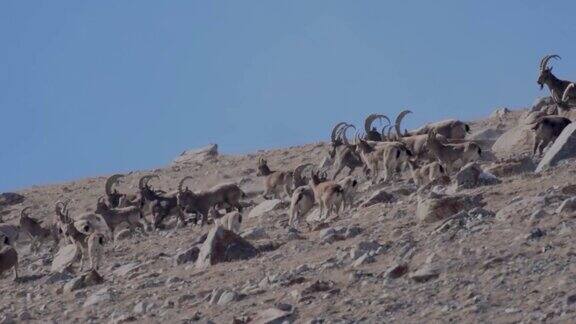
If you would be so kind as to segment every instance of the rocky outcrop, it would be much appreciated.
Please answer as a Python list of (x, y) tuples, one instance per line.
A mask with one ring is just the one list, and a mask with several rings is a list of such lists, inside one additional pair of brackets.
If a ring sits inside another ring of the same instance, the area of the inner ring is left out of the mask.
[(533, 132), (530, 125), (521, 124), (507, 131), (498, 138), (492, 147), (492, 151), (497, 158), (506, 159), (524, 154), (530, 154), (532, 151), (534, 140)]
[(570, 158), (576, 157), (576, 123), (571, 123), (565, 128), (560, 135), (554, 142), (552, 146), (548, 150), (536, 168), (536, 172), (540, 172), (548, 169), (556, 165), (559, 161)]
[(68, 244), (70, 245), (63, 246), (56, 254), (52, 263), (51, 272), (62, 272), (69, 268), (76, 260), (78, 256), (78, 251), (77, 247), (73, 244)]
[(196, 162), (203, 162), (214, 158), (218, 156), (218, 144), (210, 144), (210, 145), (197, 149), (184, 151), (180, 156), (173, 160), (173, 164), (188, 164)]
[(423, 223), (430, 223), (443, 220), (452, 216), (462, 211), (467, 211), (477, 207), (482, 207), (483, 205), (481, 196), (477, 196), (457, 195), (453, 196), (445, 195), (439, 195), (431, 192), (427, 197), (418, 197), (418, 204), (416, 214), (418, 220)]
[(257, 255), (257, 249), (247, 241), (233, 232), (225, 229), (220, 226), (216, 226), (209, 232), (206, 240), (201, 247), (199, 253), (198, 258), (195, 264), (197, 268), (205, 268), (218, 263), (249, 259)]

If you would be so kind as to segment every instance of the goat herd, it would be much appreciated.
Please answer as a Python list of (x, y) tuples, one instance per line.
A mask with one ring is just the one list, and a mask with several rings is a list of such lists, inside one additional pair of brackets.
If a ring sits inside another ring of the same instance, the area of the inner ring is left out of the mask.
[[(290, 197), (289, 226), (297, 227), (301, 218), (318, 203), (321, 219), (336, 215), (352, 206), (359, 180), (351, 174), (359, 167), (373, 185), (380, 182), (380, 170), (384, 171), (382, 182), (389, 182), (405, 168), (409, 169), (414, 183), (422, 189), (445, 181), (465, 164), (481, 158), (482, 150), (478, 143), (464, 139), (470, 131), (470, 126), (459, 120), (448, 120), (427, 124), (413, 131), (401, 130), (401, 121), (412, 111), (404, 110), (397, 115), (393, 126), (388, 116), (381, 114), (371, 114), (365, 119), (364, 134), (356, 131), (353, 143), (348, 138), (347, 133), (350, 129), (357, 130), (354, 125), (342, 121), (332, 128), (328, 163), (319, 168), (311, 164), (303, 164), (292, 170), (272, 171), (264, 158), (258, 160), (258, 176), (265, 177), (264, 198), (282, 198), (283, 193)], [(21, 210), (19, 226), (0, 224), (0, 274), (13, 268), (15, 280), (18, 278), (18, 254), (12, 245), (20, 233), (24, 233), (32, 240), (30, 251), (36, 252), (40, 243), (52, 240), (55, 249), (61, 241), (75, 245), (80, 255), (80, 271), (84, 268), (85, 259), (89, 260), (91, 269), (98, 269), (105, 242), (114, 237), (115, 229), (126, 223), (130, 230), (139, 228), (143, 231), (158, 228), (169, 215), (178, 217), (178, 225), (185, 225), (188, 215), (196, 225), (200, 225), (212, 222), (234, 232), (238, 232), (242, 221), (242, 199), (245, 195), (238, 185), (233, 183), (223, 183), (203, 192), (194, 192), (184, 185), (190, 176), (182, 178), (175, 191), (169, 192), (154, 189), (148, 182), (158, 175), (145, 175), (138, 180), (138, 192), (133, 194), (121, 193), (113, 187), (120, 182), (124, 175), (116, 174), (108, 178), (105, 184), (105, 195), (98, 198), (94, 212), (86, 212), (71, 218), (68, 207), (70, 201), (59, 201), (55, 204), (53, 220), (49, 227), (30, 217), (31, 206)], [(558, 59), (559, 55), (547, 55), (541, 60), (538, 84), (549, 88), (556, 107), (553, 111), (542, 111), (537, 113), (532, 129), (535, 133), (534, 155), (541, 154), (544, 148), (552, 142), (571, 121), (558, 115), (576, 105), (576, 90), (572, 82), (557, 79), (548, 64), (551, 59)], [(376, 120), (386, 121), (386, 125), (380, 131), (373, 125)], [(338, 180), (339, 175), (347, 167), (348, 175)], [(333, 171), (329, 180), (328, 173), (330, 166)], [(227, 210), (225, 216), (218, 212), (223, 209)]]

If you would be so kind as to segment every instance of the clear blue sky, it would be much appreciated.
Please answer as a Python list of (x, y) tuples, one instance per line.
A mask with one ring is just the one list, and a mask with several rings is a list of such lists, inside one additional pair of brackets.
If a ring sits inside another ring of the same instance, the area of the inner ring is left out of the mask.
[(1, 0), (0, 5), (0, 108), (2, 113), (0, 161), (0, 191), (91, 176), (163, 166), (184, 150), (216, 142), (224, 153), (238, 153), (325, 140), (333, 123), (343, 120), (359, 123), (370, 112), (395, 113), (407, 106), (416, 113), (407, 118), (409, 127), (447, 117), (470, 119), (485, 115), (498, 106), (517, 107), (527, 105), (548, 91), (540, 92), (536, 82), (538, 62), (542, 54), (559, 53), (564, 60), (553, 63), (558, 76), (576, 80), (576, 1), (236, 1), (173, 1), (141, 0), (85, 1), (39, 1)]

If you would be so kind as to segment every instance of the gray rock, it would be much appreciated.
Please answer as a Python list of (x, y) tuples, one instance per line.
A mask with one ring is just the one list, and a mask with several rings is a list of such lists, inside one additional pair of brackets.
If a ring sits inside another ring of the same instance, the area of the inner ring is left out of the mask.
[(16, 193), (10, 192), (6, 192), (4, 193), (0, 193), (0, 210), (4, 207), (13, 205), (20, 204), (24, 202), (25, 198), (23, 195)]
[(78, 252), (77, 248), (74, 244), (70, 244), (60, 248), (60, 249), (55, 256), (51, 268), (51, 272), (64, 272), (76, 261), (78, 256)]
[(537, 98), (534, 102), (530, 110), (531, 111), (540, 111), (545, 108), (549, 106), (555, 105), (555, 103), (552, 97), (548, 96), (545, 97)]
[(520, 158), (510, 159), (503, 161), (498, 162), (491, 165), (484, 170), (485, 172), (490, 173), (497, 177), (509, 177), (515, 175), (533, 172), (536, 168), (535, 164), (531, 157)]
[(117, 268), (113, 271), (113, 275), (121, 277), (132, 273), (138, 270), (141, 266), (142, 265), (138, 262), (131, 262)]
[(566, 126), (562, 132), (554, 142), (550, 148), (546, 153), (538, 165), (535, 172), (540, 172), (548, 169), (558, 164), (559, 161), (570, 158), (576, 157), (576, 123), (572, 123)]
[(368, 253), (364, 253), (363, 255), (358, 258), (353, 262), (351, 266), (354, 268), (356, 268), (368, 263), (371, 263), (375, 261), (374, 257), (372, 256)]
[(64, 285), (63, 289), (64, 293), (68, 293), (88, 287), (100, 284), (104, 282), (104, 280), (100, 274), (94, 270), (91, 270), (69, 281)]
[(195, 265), (198, 268), (205, 268), (218, 263), (249, 259), (257, 255), (257, 249), (244, 239), (233, 232), (225, 229), (220, 226), (217, 226), (211, 229), (206, 240), (201, 247), (198, 258)]
[(501, 181), (495, 176), (489, 173), (482, 170), (479, 165), (475, 162), (471, 162), (466, 165), (456, 174), (455, 179), (455, 183), (458, 189), (463, 189), (472, 188), (484, 185), (491, 185), (501, 183)]
[(67, 281), (73, 278), (70, 274), (66, 272), (63, 273), (57, 272), (53, 273), (51, 273), (44, 278), (42, 282), (44, 284), (48, 284), (48, 285), (57, 283), (65, 281)]
[(145, 301), (140, 301), (134, 306), (133, 311), (134, 313), (139, 314), (144, 314), (148, 312), (148, 303)]
[(525, 154), (529, 154), (531, 153), (534, 141), (533, 136), (533, 132), (531, 129), (531, 125), (526, 125), (522, 124), (515, 127), (502, 134), (496, 141), (492, 147), (492, 151), (498, 158), (505, 159), (514, 157)]
[(376, 192), (365, 201), (361, 206), (365, 208), (376, 204), (383, 203), (390, 203), (395, 201), (396, 199), (393, 195), (388, 193), (386, 189), (381, 189)]
[(124, 229), (115, 234), (115, 239), (116, 241), (120, 241), (128, 239), (132, 237), (133, 233), (130, 229)]
[(239, 297), (237, 293), (233, 291), (224, 291), (220, 296), (218, 299), (217, 305), (225, 305), (235, 301), (238, 300), (238, 296)]
[(200, 251), (199, 247), (195, 246), (187, 250), (176, 255), (175, 261), (176, 265), (179, 265), (191, 262), (195, 262), (197, 259)]
[(256, 324), (278, 324), (291, 323), (294, 321), (292, 312), (288, 312), (277, 308), (268, 308), (268, 309), (258, 312), (251, 323)]
[(255, 227), (246, 230), (241, 233), (240, 236), (245, 239), (250, 240), (255, 240), (269, 238), (268, 234), (266, 232), (263, 228), (259, 227)]
[(271, 200), (266, 200), (256, 206), (249, 212), (248, 217), (249, 218), (257, 218), (261, 217), (274, 210), (281, 208), (283, 204), (281, 200), (277, 199), (273, 199)]
[(394, 279), (400, 278), (408, 272), (408, 265), (405, 263), (395, 263), (385, 272), (384, 276), (385, 278)]
[(564, 214), (571, 215), (575, 213), (576, 211), (576, 197), (572, 197), (563, 201), (556, 211), (557, 214)]
[(419, 221), (426, 223), (436, 222), (450, 217), (462, 211), (466, 211), (477, 207), (481, 207), (484, 205), (481, 200), (481, 196), (474, 196), (458, 195), (452, 196), (431, 194), (427, 197), (419, 197), (416, 215)]
[(178, 164), (183, 163), (185, 164), (197, 162), (203, 162), (214, 158), (218, 156), (218, 144), (211, 144), (209, 145), (198, 149), (185, 151), (173, 161), (174, 164)]
[(104, 288), (100, 290), (99, 290), (88, 297), (84, 303), (83, 306), (85, 308), (97, 305), (103, 303), (108, 302), (112, 300), (112, 296), (111, 292), (109, 288)]
[(410, 278), (416, 282), (421, 283), (434, 279), (438, 277), (440, 273), (438, 269), (435, 268), (428, 264), (427, 263), (424, 267), (418, 270), (410, 275)]

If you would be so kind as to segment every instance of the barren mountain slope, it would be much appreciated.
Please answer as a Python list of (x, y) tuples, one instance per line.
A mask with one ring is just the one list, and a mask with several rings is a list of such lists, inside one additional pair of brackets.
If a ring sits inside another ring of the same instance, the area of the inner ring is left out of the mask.
[[(295, 322), (388, 322), (428, 323), (433, 322), (527, 322), (545, 320), (560, 322), (576, 322), (576, 269), (573, 264), (576, 254), (572, 241), (576, 224), (573, 218), (555, 212), (562, 202), (576, 194), (575, 178), (576, 164), (569, 162), (540, 174), (527, 173), (499, 177), (502, 183), (459, 190), (450, 196), (475, 198), (481, 202), (469, 210), (436, 222), (422, 222), (416, 216), (418, 201), (424, 199), (407, 179), (371, 188), (359, 171), (355, 174), (362, 182), (357, 205), (318, 229), (309, 230), (303, 225), (298, 232), (287, 228), (287, 203), (258, 217), (249, 217), (250, 209), (244, 212), (242, 231), (259, 227), (262, 232), (247, 239), (262, 252), (248, 260), (217, 264), (205, 269), (197, 269), (193, 263), (175, 264), (176, 256), (191, 247), (211, 226), (181, 228), (134, 234), (107, 247), (101, 274), (105, 281), (101, 284), (68, 292), (63, 288), (72, 278), (55, 279), (49, 268), (53, 257), (48, 244), (36, 255), (29, 252), (29, 243), (23, 238), (16, 246), (20, 256), (21, 282), (14, 283), (7, 274), (0, 281), (0, 313), (16, 320), (67, 322), (178, 322), (211, 321), (218, 323), (242, 322), (262, 316), (262, 311), (272, 308)], [(154, 173), (161, 177), (150, 182), (156, 188), (172, 191), (183, 176), (194, 176), (189, 186), (197, 191), (225, 181), (237, 182), (248, 195), (247, 202), (260, 203), (263, 179), (255, 175), (258, 158), (264, 156), (273, 170), (288, 170), (304, 162), (319, 164), (327, 153), (330, 144), (318, 143), (303, 146), (260, 152), (243, 156), (219, 156), (210, 161), (173, 165), (164, 169), (129, 174), (119, 189), (123, 192), (135, 192), (140, 175)], [(26, 189), (19, 193), (26, 197), (25, 202), (7, 208), (2, 216), (6, 223), (16, 223), (22, 206), (34, 206), (32, 216), (50, 222), (54, 204), (59, 199), (72, 198), (71, 215), (93, 208), (98, 197), (103, 194), (105, 176), (62, 184)], [(473, 136), (491, 129), (501, 133), (515, 126), (522, 112), (514, 112), (501, 118), (496, 117), (472, 123)], [(367, 207), (361, 204), (381, 188), (392, 195), (392, 202), (380, 202)]]

